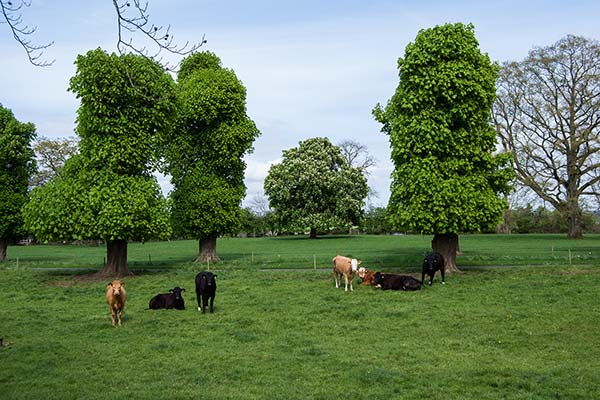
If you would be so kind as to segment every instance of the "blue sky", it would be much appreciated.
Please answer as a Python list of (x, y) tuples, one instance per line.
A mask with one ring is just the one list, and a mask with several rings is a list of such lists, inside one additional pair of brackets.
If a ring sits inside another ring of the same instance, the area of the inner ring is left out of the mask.
[[(569, 33), (599, 40), (600, 3), (596, 1), (477, 1), (307, 0), (301, 1), (271, 0), (237, 1), (173, 0), (149, 0), (149, 11), (152, 21), (158, 25), (170, 25), (177, 42), (199, 42), (204, 34), (208, 42), (203, 48), (218, 54), (225, 66), (234, 70), (247, 88), (247, 111), (263, 134), (256, 140), (254, 152), (247, 157), (246, 182), (248, 193), (246, 202), (262, 194), (262, 184), (271, 163), (281, 161), (281, 152), (311, 137), (326, 136), (335, 144), (349, 138), (365, 145), (378, 162), (371, 172), (369, 183), (378, 195), (369, 200), (372, 205), (385, 206), (388, 202), (391, 167), (389, 142), (370, 113), (377, 103), (385, 104), (398, 84), (396, 62), (420, 30), (449, 22), (473, 23), (480, 47), (494, 61), (522, 60), (533, 47), (551, 45)], [(12, 38), (6, 24), (0, 24), (0, 48), (2, 71), (0, 75), (0, 103), (11, 109), (20, 121), (35, 123), (39, 135), (51, 138), (72, 137), (78, 102), (67, 89), (69, 78), (76, 72), (73, 63), (77, 55), (98, 47), (114, 52), (117, 38), (116, 20), (112, 2), (108, 0), (85, 1), (31, 0), (32, 6), (23, 10), (23, 18), (30, 26), (37, 26), (36, 43), (56, 41), (46, 52), (46, 58), (56, 60), (53, 66), (41, 69), (30, 65), (23, 50)], [(167, 178), (159, 178), (165, 192), (170, 188)]]

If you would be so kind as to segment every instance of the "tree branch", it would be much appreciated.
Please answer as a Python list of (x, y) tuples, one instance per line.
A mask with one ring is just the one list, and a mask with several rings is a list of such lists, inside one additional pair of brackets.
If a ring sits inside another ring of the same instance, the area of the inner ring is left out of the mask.
[(25, 50), (30, 63), (36, 66), (42, 67), (51, 66), (56, 60), (48, 61), (42, 59), (45, 50), (54, 44), (54, 41), (41, 45), (35, 44), (29, 39), (36, 31), (38, 27), (30, 27), (23, 22), (22, 11), (23, 7), (30, 7), (31, 3), (25, 0), (0, 0), (0, 7), (5, 21), (0, 21), (0, 23), (6, 23), (12, 32), (14, 38)]
[[(150, 16), (148, 12), (148, 1), (132, 0), (113, 0), (113, 4), (118, 18), (118, 35), (117, 48), (121, 55), (129, 51), (157, 61), (167, 70), (173, 71), (177, 68), (167, 62), (163, 64), (161, 54), (165, 51), (169, 53), (184, 56), (194, 52), (207, 42), (204, 35), (199, 43), (191, 45), (188, 40), (182, 47), (174, 43), (174, 37), (170, 32), (170, 24), (167, 27), (156, 25), (150, 22)], [(126, 38), (126, 31), (132, 34), (137, 33), (150, 42), (155, 49), (153, 52), (145, 46), (135, 44), (132, 36)]]

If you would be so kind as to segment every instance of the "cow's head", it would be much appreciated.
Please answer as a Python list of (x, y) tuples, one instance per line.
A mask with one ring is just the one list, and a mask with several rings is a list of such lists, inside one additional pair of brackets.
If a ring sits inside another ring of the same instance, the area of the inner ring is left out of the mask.
[(120, 280), (113, 280), (113, 281), (107, 284), (107, 291), (112, 291), (113, 296), (120, 296), (121, 294), (122, 288), (126, 287), (125, 286), (125, 282)]
[(364, 279), (368, 272), (369, 272), (365, 267), (362, 267), (358, 268), (358, 274), (361, 279)]
[(351, 259), (351, 268), (352, 272), (356, 272), (358, 270), (360, 265), (361, 265), (362, 261), (355, 259)]
[(373, 277), (373, 285), (378, 286), (380, 286), (382, 283), (384, 279), (384, 274), (383, 274), (380, 272), (376, 272)]
[(176, 287), (168, 291), (175, 294), (175, 298), (178, 300), (182, 298), (182, 292), (186, 291), (185, 290), (184, 288)]
[(423, 265), (423, 270), (428, 271), (435, 271), (444, 268), (444, 262), (442, 257), (437, 254), (429, 254), (424, 258)]
[(215, 274), (210, 273), (212, 272), (203, 272), (201, 276), (201, 280), (205, 282), (207, 286), (213, 286), (215, 283), (215, 278), (218, 276)]

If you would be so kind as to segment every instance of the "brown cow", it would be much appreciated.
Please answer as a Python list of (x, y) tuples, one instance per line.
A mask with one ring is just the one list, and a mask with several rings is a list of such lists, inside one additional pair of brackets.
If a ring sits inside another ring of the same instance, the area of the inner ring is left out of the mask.
[(348, 291), (348, 285), (350, 282), (350, 290), (353, 291), (352, 282), (356, 273), (361, 262), (355, 259), (348, 258), (343, 256), (338, 255), (332, 259), (333, 265), (333, 269), (335, 276), (336, 289), (340, 287), (341, 278), (343, 275), (345, 282), (345, 291)]
[(115, 326), (115, 317), (117, 317), (119, 326), (122, 325), (122, 313), (125, 306), (126, 298), (125, 286), (125, 282), (118, 280), (114, 280), (107, 284), (106, 291), (106, 300), (109, 306), (111, 313), (112, 325)]
[(361, 279), (361, 285), (374, 285), (374, 277), (376, 272), (363, 267), (358, 268), (358, 274)]

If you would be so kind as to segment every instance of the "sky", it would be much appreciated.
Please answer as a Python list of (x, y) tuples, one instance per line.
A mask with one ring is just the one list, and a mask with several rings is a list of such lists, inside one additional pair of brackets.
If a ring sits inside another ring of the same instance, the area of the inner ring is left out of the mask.
[[(270, 165), (281, 162), (283, 150), (298, 146), (300, 142), (313, 137), (327, 137), (334, 145), (349, 139), (364, 145), (377, 162), (370, 170), (369, 185), (375, 193), (368, 200), (368, 206), (386, 207), (389, 197), (390, 175), (393, 169), (388, 138), (370, 113), (378, 103), (385, 105), (398, 85), (397, 60), (421, 30), (448, 23), (472, 23), (482, 52), (496, 62), (523, 60), (534, 47), (550, 46), (568, 34), (599, 40), (600, 1), (490, 1), (296, 0), (148, 0), (150, 21), (159, 26), (170, 26), (175, 43), (208, 41), (200, 49), (213, 52), (221, 58), (224, 67), (232, 69), (247, 89), (247, 112), (262, 133), (255, 142), (253, 152), (245, 157), (247, 196), (243, 203), (247, 207), (264, 195), (262, 187)], [(75, 73), (74, 61), (77, 55), (99, 47), (109, 52), (117, 51), (117, 20), (112, 2), (108, 0), (81, 1), (51, 0), (30, 0), (32, 5), (22, 10), (23, 22), (38, 29), (30, 39), (38, 45), (54, 41), (43, 57), (55, 64), (44, 68), (31, 66), (24, 51), (13, 38), (6, 24), (0, 24), (0, 103), (13, 111), (18, 121), (35, 123), (39, 136), (55, 139), (75, 136), (74, 131), (78, 100), (67, 88), (69, 80)], [(166, 195), (171, 188), (168, 178), (160, 176), (158, 180)]]

